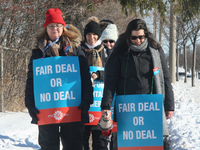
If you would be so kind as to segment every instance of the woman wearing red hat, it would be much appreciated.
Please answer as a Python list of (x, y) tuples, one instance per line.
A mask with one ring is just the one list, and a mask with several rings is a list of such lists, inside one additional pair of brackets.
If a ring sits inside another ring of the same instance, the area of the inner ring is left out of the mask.
[(37, 47), (32, 50), (32, 54), (29, 65), (29, 70), (27, 75), (27, 79), (25, 95), (25, 104), (28, 109), (29, 113), (32, 118), (32, 123), (37, 124), (38, 119), (36, 115), (40, 112), (36, 109), (34, 100), (33, 79), (33, 59), (43, 58), (43, 57), (66, 56), (78, 56), (79, 60), (80, 71), (81, 81), (81, 89), (81, 103), (78, 108), (81, 109), (81, 121), (72, 123), (65, 123), (42, 125), (38, 125), (39, 131), (39, 145), (41, 146), (41, 150), (60, 150), (60, 137), (63, 146), (63, 150), (83, 150), (83, 135), (84, 123), (89, 122), (89, 118), (88, 111), (90, 106), (93, 102), (93, 91), (90, 76), (88, 63), (84, 53), (81, 49), (80, 45), (81, 35), (80, 31), (74, 26), (70, 25), (65, 28), (65, 23), (62, 16), (62, 12), (57, 8), (50, 8), (46, 13), (46, 17), (43, 30), (41, 34), (37, 38)]

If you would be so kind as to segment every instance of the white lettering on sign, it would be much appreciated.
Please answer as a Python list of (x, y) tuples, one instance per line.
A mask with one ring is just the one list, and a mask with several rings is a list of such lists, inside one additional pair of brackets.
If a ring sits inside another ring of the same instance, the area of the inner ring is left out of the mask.
[(62, 87), (62, 85), (61, 80), (62, 82), (61, 78), (55, 78), (57, 79), (52, 78), (50, 81), (51, 88), (52, 87), (60, 87), (58, 86)]
[(143, 102), (145, 103), (138, 103), (138, 111), (160, 111), (160, 110), (157, 105), (157, 102), (153, 103), (155, 102), (149, 102), (151, 103), (147, 102)]
[(100, 107), (101, 103), (101, 101), (94, 101), (93, 104), (89, 105), (92, 107)]
[(65, 91), (62, 91), (58, 92), (54, 92), (53, 96), (54, 94), (54, 101), (61, 100), (73, 100), (76, 98), (74, 97), (73, 96), (73, 91), (68, 92), (70, 91), (67, 91), (63, 92)]
[(41, 93), (40, 96), (40, 102), (45, 102), (45, 101), (49, 102), (51, 99), (51, 94), (49, 93)]
[(48, 66), (44, 66), (36, 67), (36, 76), (41, 75), (52, 74), (53, 73), (52, 70), (52, 66), (50, 65), (46, 65)]
[(76, 68), (75, 70), (75, 65), (73, 64), (56, 64), (55, 67), (55, 72), (58, 73), (62, 73), (73, 72), (77, 72)]
[(144, 119), (141, 115), (140, 117), (133, 117), (133, 123), (135, 126), (140, 125), (144, 125)]
[(94, 83), (93, 87), (102, 88), (104, 88), (104, 83), (99, 81), (94, 81)]
[(101, 91), (93, 91), (93, 97), (101, 97), (102, 99), (103, 96)]
[(123, 131), (123, 140), (132, 140), (134, 137), (133, 131)]
[(157, 138), (154, 134), (154, 130), (143, 130), (139, 131), (141, 130), (136, 130), (136, 139), (156, 139)]
[(117, 105), (119, 106), (119, 112), (135, 112), (135, 103), (122, 103), (124, 104), (121, 103)]

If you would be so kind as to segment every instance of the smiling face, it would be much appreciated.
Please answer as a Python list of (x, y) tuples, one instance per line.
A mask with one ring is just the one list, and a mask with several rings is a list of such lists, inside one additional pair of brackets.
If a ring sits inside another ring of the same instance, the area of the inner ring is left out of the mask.
[[(131, 34), (130, 39), (132, 43), (133, 44), (138, 46), (142, 44), (145, 40), (145, 36), (144, 29), (139, 29), (141, 30), (132, 30)], [(134, 36), (138, 38), (134, 39), (131, 39), (131, 36), (135, 37)]]
[(54, 23), (50, 23), (52, 24), (48, 24), (47, 27), (47, 33), (50, 39), (50, 40), (54, 41), (62, 35), (63, 31), (63, 25), (62, 24)]
[(105, 39), (104, 41), (103, 39), (103, 44), (105, 45), (110, 49), (112, 49), (114, 47), (115, 43), (115, 41), (109, 39)]
[(86, 42), (91, 46), (93, 46), (98, 40), (98, 35), (94, 33), (90, 33), (86, 34)]

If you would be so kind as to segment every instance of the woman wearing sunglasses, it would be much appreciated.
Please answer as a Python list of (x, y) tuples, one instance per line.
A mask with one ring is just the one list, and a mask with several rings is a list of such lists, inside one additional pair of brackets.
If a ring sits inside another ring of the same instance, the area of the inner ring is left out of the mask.
[[(163, 100), (165, 113), (166, 117), (163, 118), (171, 119), (174, 109), (174, 95), (172, 89), (170, 76), (166, 62), (164, 53), (159, 43), (154, 40), (152, 35), (147, 28), (146, 24), (143, 20), (139, 19), (135, 19), (129, 23), (125, 32), (119, 36), (112, 53), (107, 61), (105, 68), (104, 92), (103, 93), (102, 103), (101, 104), (102, 116), (104, 116), (106, 111), (109, 111), (112, 105), (112, 101), (114, 94), (119, 95), (144, 94), (151, 94), (149, 93), (158, 94), (163, 94)], [(163, 119), (163, 139), (166, 139), (169, 135), (166, 122), (166, 119)], [(158, 78), (154, 78), (154, 82), (152, 82), (153, 74), (153, 69), (157, 67), (158, 65), (160, 73), (159, 72)]]
[[(113, 48), (118, 38), (118, 33), (117, 26), (114, 24), (109, 24), (102, 33), (101, 38), (102, 42), (104, 45), (106, 52), (108, 54), (108, 58), (109, 57), (113, 50)], [(108, 139), (110, 143), (109, 145), (110, 145), (109, 149), (112, 150), (117, 150), (117, 132), (113, 132), (108, 138)], [(104, 78), (104, 71), (97, 71), (97, 72), (101, 78)]]

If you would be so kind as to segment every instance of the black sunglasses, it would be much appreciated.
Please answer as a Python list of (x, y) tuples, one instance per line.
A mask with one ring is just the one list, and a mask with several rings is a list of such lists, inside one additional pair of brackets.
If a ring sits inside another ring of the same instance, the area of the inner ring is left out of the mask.
[(103, 43), (108, 43), (106, 42), (112, 43), (116, 42), (112, 40), (104, 40)]
[(145, 37), (145, 35), (141, 35), (143, 36), (133, 36), (129, 37), (133, 40), (136, 40), (137, 38), (142, 39), (146, 38)]

